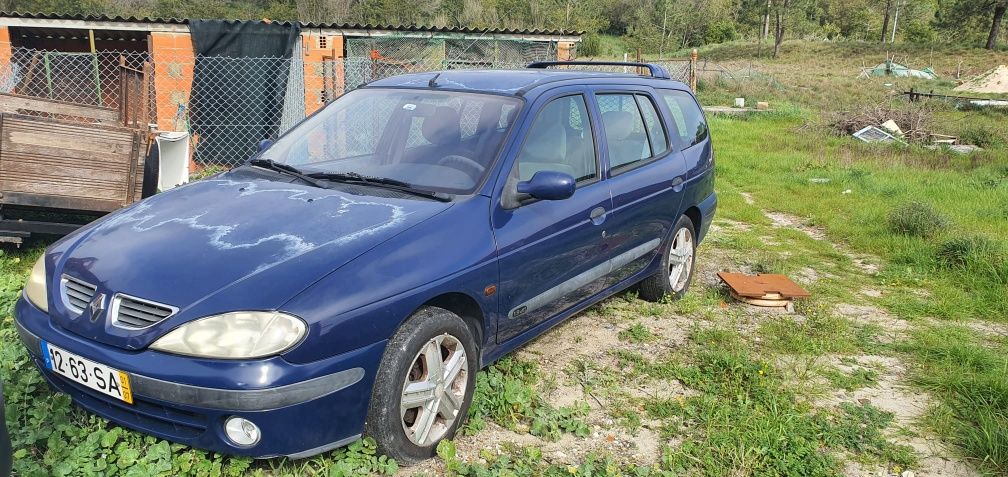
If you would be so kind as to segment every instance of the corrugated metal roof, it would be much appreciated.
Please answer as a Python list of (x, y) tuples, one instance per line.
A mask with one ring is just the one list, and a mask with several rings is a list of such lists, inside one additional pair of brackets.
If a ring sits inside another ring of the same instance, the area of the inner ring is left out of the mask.
[[(462, 27), (446, 27), (415, 25), (395, 25), (336, 23), (328, 23), (300, 22), (302, 28), (340, 29), (345, 30), (385, 30), (390, 31), (444, 33), (479, 34), (536, 35), (571, 36), (580, 36), (585, 32), (566, 30), (517, 29), (481, 29)], [(0, 17), (24, 19), (47, 20), (69, 20), (103, 22), (114, 22), (177, 25), (187, 25), (191, 19), (167, 18), (109, 16), (105, 15), (45, 13), (0, 12)], [(283, 25), (291, 25), (290, 21), (275, 21)], [(236, 22), (247, 20), (226, 20)]]

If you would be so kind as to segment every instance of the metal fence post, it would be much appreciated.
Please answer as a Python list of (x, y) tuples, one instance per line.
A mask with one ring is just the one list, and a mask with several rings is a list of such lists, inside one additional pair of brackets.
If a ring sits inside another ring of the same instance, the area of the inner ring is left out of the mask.
[(689, 79), (689, 83), (691, 90), (696, 91), (697, 87), (697, 72), (698, 50), (694, 48), (691, 52), (690, 56)]

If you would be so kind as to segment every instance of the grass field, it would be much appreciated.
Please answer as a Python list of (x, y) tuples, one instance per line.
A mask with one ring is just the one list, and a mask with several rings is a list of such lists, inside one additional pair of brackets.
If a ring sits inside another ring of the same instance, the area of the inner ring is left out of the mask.
[[(871, 146), (831, 133), (828, 118), (834, 113), (885, 101), (903, 107), (889, 92), (919, 83), (853, 79), (862, 64), (878, 64), (886, 51), (878, 46), (786, 44), (782, 59), (758, 62), (753, 80), (706, 77), (700, 95), (705, 104), (727, 104), (734, 96), (770, 101), (774, 112), (760, 116), (710, 118), (716, 149), (720, 207), (711, 233), (698, 252), (698, 268), (690, 294), (680, 302), (652, 304), (638, 299), (632, 290), (598, 304), (480, 374), (469, 425), (454, 442), (442, 444), (437, 460), (405, 470), (377, 454), (369, 441), (304, 461), (251, 461), (208, 454), (120, 429), (71, 406), (67, 398), (49, 391), (19, 345), (9, 311), (43, 242), (0, 253), (0, 361), (18, 475), (358, 475), (363, 474), (508, 476), (725, 475), (899, 475), (908, 469), (919, 475), (1005, 475), (1008, 471), (1008, 132), (1008, 114), (960, 110), (933, 103), (935, 131), (988, 139), (985, 150), (968, 157), (914, 146)], [(714, 275), (719, 270), (786, 273), (812, 292), (792, 313), (751, 308), (732, 301)], [(896, 52), (911, 58), (929, 58), (940, 74), (1008, 60), (1007, 55), (970, 50), (934, 51), (919, 48)], [(741, 65), (756, 53), (753, 45), (730, 45), (701, 52), (723, 64)], [(926, 87), (945, 92), (955, 84), (945, 80)]]

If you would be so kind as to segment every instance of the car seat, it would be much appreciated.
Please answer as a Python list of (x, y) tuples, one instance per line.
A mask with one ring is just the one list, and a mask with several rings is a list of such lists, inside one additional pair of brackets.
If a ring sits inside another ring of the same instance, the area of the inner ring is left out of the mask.
[(604, 112), (602, 116), (609, 152), (609, 164), (613, 167), (646, 158), (650, 155), (648, 141), (642, 127), (638, 128), (640, 120), (639, 115), (635, 118), (634, 113), (620, 110)]

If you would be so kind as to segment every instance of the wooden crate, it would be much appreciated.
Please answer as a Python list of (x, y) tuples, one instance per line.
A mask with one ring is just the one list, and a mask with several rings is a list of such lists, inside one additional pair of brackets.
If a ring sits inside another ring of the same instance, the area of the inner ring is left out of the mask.
[(28, 96), (0, 93), (0, 112), (4, 113), (21, 114), (59, 119), (83, 123), (118, 125), (122, 124), (120, 117), (121, 113), (117, 109), (105, 107), (64, 102)]
[(25, 206), (88, 212), (110, 212), (141, 199), (143, 165), (147, 150), (147, 134), (138, 129), (16, 114), (4, 113), (0, 117), (0, 205)]

